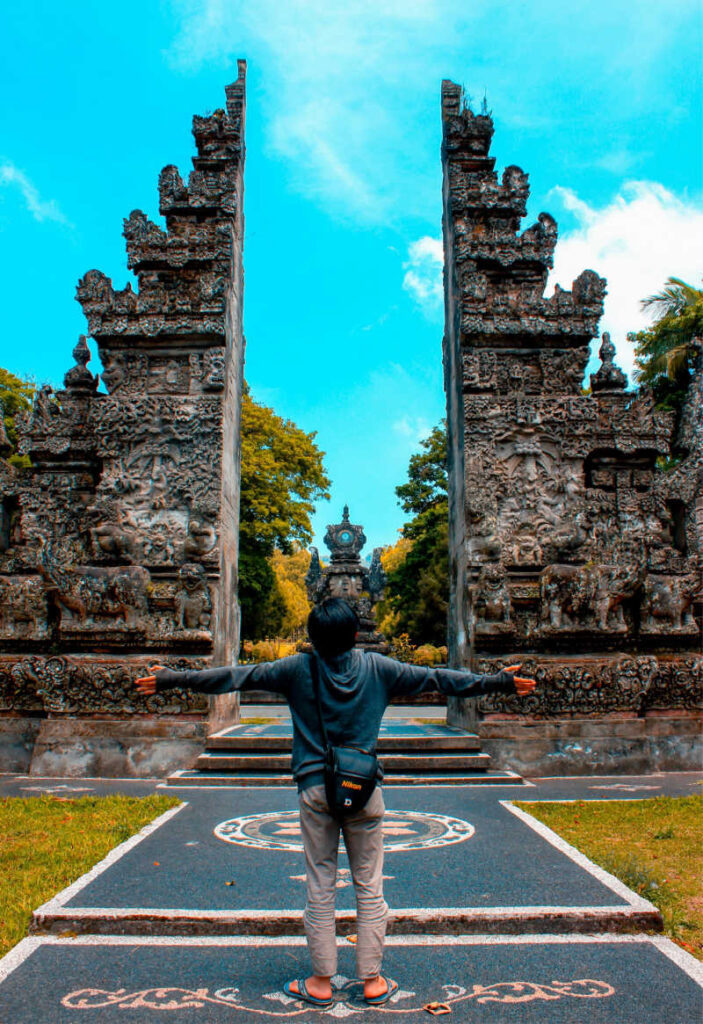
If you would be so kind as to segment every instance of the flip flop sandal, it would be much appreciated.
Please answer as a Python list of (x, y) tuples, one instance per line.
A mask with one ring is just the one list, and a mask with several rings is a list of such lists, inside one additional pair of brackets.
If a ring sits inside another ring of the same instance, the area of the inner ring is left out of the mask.
[(298, 992), (291, 989), (292, 982), (286, 982), (283, 988), (284, 993), (288, 996), (294, 999), (301, 1000), (321, 1009), (332, 1007), (335, 998), (323, 999), (316, 997), (308, 992), (306, 986), (305, 979), (297, 979)]
[(367, 1005), (374, 1006), (382, 1005), (388, 1001), (398, 989), (398, 983), (390, 978), (385, 978), (387, 985), (387, 991), (376, 997), (368, 998), (364, 997), (364, 1000)]

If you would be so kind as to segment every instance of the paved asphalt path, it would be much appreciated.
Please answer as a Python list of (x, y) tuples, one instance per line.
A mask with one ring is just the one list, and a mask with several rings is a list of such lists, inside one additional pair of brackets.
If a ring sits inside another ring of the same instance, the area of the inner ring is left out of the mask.
[[(625, 901), (568, 858), (498, 802), (488, 787), (450, 787), (391, 787), (384, 792), (387, 806), (384, 867), (386, 896), (390, 905), (397, 908), (557, 906), (623, 906)], [(187, 805), (70, 900), (67, 907), (133, 907), (212, 910), (219, 909), (301, 909), (304, 901), (304, 865), (295, 794), (291, 789), (256, 789), (183, 791), (180, 795)], [(349, 883), (348, 862), (344, 853), (339, 859), (343, 872), (336, 904), (341, 911), (355, 908), (353, 888)]]

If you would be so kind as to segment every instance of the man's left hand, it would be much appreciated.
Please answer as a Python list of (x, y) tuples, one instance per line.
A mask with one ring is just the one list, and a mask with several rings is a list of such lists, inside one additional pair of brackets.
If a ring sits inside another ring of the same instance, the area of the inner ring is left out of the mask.
[(145, 696), (150, 696), (156, 693), (157, 684), (156, 683), (155, 673), (162, 670), (164, 666), (158, 665), (149, 666), (149, 675), (136, 679), (134, 684), (141, 694)]

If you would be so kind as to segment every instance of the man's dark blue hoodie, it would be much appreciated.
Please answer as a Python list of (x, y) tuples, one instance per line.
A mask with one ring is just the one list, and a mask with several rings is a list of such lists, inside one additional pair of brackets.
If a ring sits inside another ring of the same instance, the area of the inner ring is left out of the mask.
[(324, 659), (317, 654), (300, 654), (267, 663), (180, 672), (164, 669), (156, 674), (158, 690), (181, 687), (209, 694), (219, 694), (239, 690), (264, 690), (281, 694), (289, 703), (293, 724), (292, 772), (300, 791), (324, 783), (324, 751), (310, 667), (311, 657), (317, 658), (322, 709), (330, 745), (356, 747), (375, 753), (382, 716), (393, 698), (415, 696), (432, 690), (449, 696), (474, 697), (490, 693), (515, 693), (514, 676), (505, 670), (493, 675), (438, 668), (427, 668), (400, 662), (378, 654), (352, 649), (336, 657)]

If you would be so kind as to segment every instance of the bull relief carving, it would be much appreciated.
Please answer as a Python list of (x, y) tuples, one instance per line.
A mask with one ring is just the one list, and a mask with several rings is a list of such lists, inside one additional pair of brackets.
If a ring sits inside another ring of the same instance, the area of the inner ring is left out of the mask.
[[(567, 290), (557, 284), (551, 297), (545, 291), (557, 239), (557, 225), (547, 213), (521, 232), (529, 190), (528, 177), (520, 168), (510, 167), (499, 177), (489, 154), (494, 122), (464, 105), (460, 87), (444, 81), (442, 91), (446, 326), (443, 348), (450, 448), (450, 657), (454, 663), (493, 670), (500, 663), (518, 662), (539, 675), (541, 661), (566, 650), (577, 660), (562, 672), (552, 665), (534, 700), (486, 698), (482, 709), (543, 715), (648, 711), (647, 694), (657, 692), (656, 708), (666, 705), (666, 680), (687, 679), (671, 697), (671, 707), (694, 707), (701, 676), (694, 655), (701, 647), (701, 559), (703, 507), (695, 481), (703, 481), (703, 344), (676, 439), (672, 414), (655, 409), (650, 391), (630, 391), (607, 332), (600, 341), (600, 365), (584, 390), (590, 343), (597, 335), (607, 283), (592, 270), (584, 270)], [(669, 461), (675, 444), (679, 461)]]

